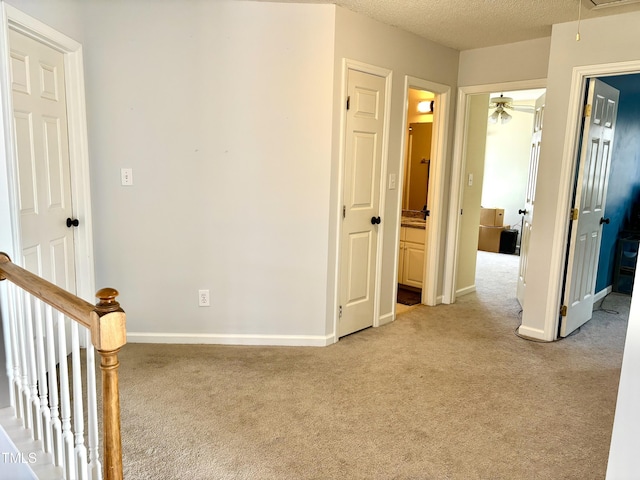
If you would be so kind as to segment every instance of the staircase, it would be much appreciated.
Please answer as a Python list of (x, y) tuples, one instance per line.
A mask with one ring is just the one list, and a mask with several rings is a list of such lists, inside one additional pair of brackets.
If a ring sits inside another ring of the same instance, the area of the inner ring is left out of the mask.
[[(9, 407), (0, 409), (0, 471), (0, 478), (87, 480), (119, 480), (123, 479), (122, 464), (118, 378), (118, 352), (126, 342), (126, 317), (117, 300), (118, 291), (108, 288), (97, 291), (98, 302), (95, 306), (12, 263), (6, 254), (0, 253), (0, 278), (3, 288), (0, 294), (5, 337), (8, 385), (0, 385), (9, 389)], [(96, 351), (99, 355), (102, 389), (96, 382)], [(98, 416), (98, 396), (101, 391), (102, 417)]]

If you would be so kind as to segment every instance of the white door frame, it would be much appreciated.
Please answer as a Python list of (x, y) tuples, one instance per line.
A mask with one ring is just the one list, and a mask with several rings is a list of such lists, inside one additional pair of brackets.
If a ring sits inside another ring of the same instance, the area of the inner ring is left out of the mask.
[(74, 233), (77, 296), (94, 303), (95, 285), (89, 166), (82, 50), (82, 45), (2, 1), (0, 6), (2, 18), (0, 25), (0, 109), (0, 185), (7, 186), (0, 198), (0, 225), (10, 225), (9, 231), (0, 232), (0, 249), (6, 252), (18, 265), (21, 261), (21, 241), (19, 215), (17, 163), (14, 141), (13, 108), (11, 89), (10, 58), (8, 35), (11, 28), (64, 54), (65, 70), (65, 89), (67, 101), (70, 168), (71, 172), (72, 206), (74, 215), (81, 223)]
[[(350, 59), (343, 58), (342, 65), (342, 73), (341, 98), (346, 102), (349, 69), (378, 76), (385, 78), (385, 116), (383, 124), (382, 154), (381, 163), (380, 202), (379, 211), (384, 213), (386, 200), (386, 184), (385, 180), (387, 173), (392, 81), (392, 74), (391, 70)], [(334, 297), (336, 301), (334, 311), (333, 334), (328, 343), (336, 343), (339, 339), (339, 310), (341, 286), (340, 275), (342, 252), (342, 213), (344, 182), (345, 148), (345, 133), (347, 117), (346, 107), (342, 108), (340, 128), (340, 142), (338, 186), (337, 190), (339, 197), (336, 214), (337, 223), (336, 228), (336, 260)], [(376, 272), (375, 285), (373, 294), (374, 310), (373, 327), (380, 327), (380, 308), (379, 304), (380, 294), (383, 244), (384, 234), (384, 228), (378, 238), (376, 256)]]
[(480, 94), (489, 94), (499, 91), (510, 91), (546, 88), (546, 79), (531, 80), (481, 85), (475, 86), (459, 87), (454, 141), (449, 209), (447, 221), (447, 237), (445, 251), (445, 263), (443, 285), (443, 303), (448, 304), (454, 303), (456, 299), (456, 290), (460, 227), (461, 215), (464, 187), (465, 160), (464, 155), (468, 127), (467, 122), (467, 116), (469, 105), (469, 96)]
[[(547, 302), (547, 309), (545, 313), (544, 340), (550, 340), (557, 339), (560, 320), (559, 313), (564, 272), (564, 263), (567, 251), (567, 243), (569, 224), (567, 217), (571, 204), (575, 178), (585, 91), (587, 78), (640, 73), (640, 60), (632, 61), (573, 67), (568, 112), (566, 133), (562, 159), (569, 157), (570, 161), (561, 161), (559, 191), (559, 202), (555, 215), (555, 232), (551, 254), (551, 270), (549, 279), (548, 294), (553, 297), (553, 301)], [(520, 333), (527, 335), (527, 330), (521, 328)]]
[[(443, 300), (437, 297), (440, 265), (442, 220), (446, 217), (443, 210), (445, 186), (444, 184), (446, 168), (448, 129), (451, 111), (451, 87), (446, 85), (410, 76), (405, 76), (404, 94), (403, 129), (404, 133), (408, 117), (407, 107), (409, 99), (409, 89), (415, 89), (429, 91), (435, 94), (432, 139), (432, 166), (429, 180), (430, 214), (428, 233), (425, 239), (424, 265), (422, 282), (423, 286), (421, 303), (430, 306), (435, 306)], [(403, 134), (400, 156), (400, 177), (398, 185), (399, 197), (395, 238), (398, 246), (400, 236), (402, 205), (402, 193), (404, 189), (404, 175), (408, 142), (407, 136)], [(399, 266), (396, 254), (394, 277), (396, 279)], [(394, 282), (394, 299), (397, 295), (397, 282)], [(394, 317), (395, 313), (396, 303), (394, 302)]]

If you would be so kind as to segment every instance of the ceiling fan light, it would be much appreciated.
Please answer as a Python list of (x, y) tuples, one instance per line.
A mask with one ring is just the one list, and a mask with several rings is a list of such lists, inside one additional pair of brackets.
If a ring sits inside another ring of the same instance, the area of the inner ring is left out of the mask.
[(494, 124), (498, 123), (499, 115), (500, 117), (500, 113), (497, 108), (489, 117), (489, 122), (493, 124)]
[(502, 125), (503, 124), (505, 124), (512, 120), (512, 116), (507, 112), (503, 110), (500, 115)]

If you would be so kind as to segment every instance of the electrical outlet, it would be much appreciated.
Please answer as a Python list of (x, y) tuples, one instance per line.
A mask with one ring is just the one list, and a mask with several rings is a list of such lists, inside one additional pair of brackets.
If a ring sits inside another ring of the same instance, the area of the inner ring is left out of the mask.
[(206, 290), (199, 290), (199, 296), (198, 305), (201, 307), (206, 307), (210, 306), (210, 293), (208, 289)]

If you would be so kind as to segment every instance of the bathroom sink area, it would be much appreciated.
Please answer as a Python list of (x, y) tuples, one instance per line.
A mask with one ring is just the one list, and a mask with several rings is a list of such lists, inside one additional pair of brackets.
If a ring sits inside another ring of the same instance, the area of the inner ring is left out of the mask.
[(422, 219), (407, 217), (402, 216), (401, 225), (403, 227), (416, 228), (425, 229), (426, 225), (426, 221)]
[(425, 229), (426, 225), (426, 221), (424, 217), (424, 212), (420, 211), (406, 210), (402, 210), (401, 225), (403, 227)]

